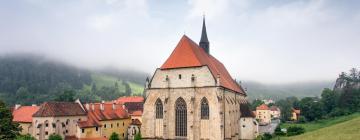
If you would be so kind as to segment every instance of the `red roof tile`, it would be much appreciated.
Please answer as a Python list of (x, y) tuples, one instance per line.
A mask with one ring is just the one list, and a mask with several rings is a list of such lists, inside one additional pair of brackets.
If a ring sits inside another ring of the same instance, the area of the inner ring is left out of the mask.
[(186, 36), (184, 35), (172, 53), (169, 57), (161, 67), (161, 69), (183, 68), (188, 67), (208, 66), (212, 74), (215, 78), (219, 75), (220, 77), (220, 85), (226, 88), (234, 91), (240, 93), (245, 94), (244, 90), (233, 80), (231, 76), (228, 72), (223, 64), (214, 57), (208, 54), (200, 47), (196, 43)]
[(39, 107), (37, 106), (19, 106), (21, 107), (15, 110), (14, 109), (12, 113), (13, 117), (13, 121), (16, 122), (20, 122), (31, 123), (32, 121), (32, 115), (39, 110)]
[(126, 97), (119, 97), (115, 102), (118, 104), (124, 104), (130, 102), (144, 102), (144, 98), (140, 96), (128, 96)]
[[(129, 115), (126, 110), (124, 110), (121, 104), (115, 104), (115, 109), (113, 109), (113, 103), (107, 102), (109, 103), (104, 103), (104, 110), (101, 110), (100, 107), (100, 103), (94, 103), (94, 111), (92, 108), (92, 104), (89, 104), (89, 109), (85, 109), (87, 110), (88, 116), (88, 120), (86, 121), (82, 121), (78, 123), (81, 128), (87, 127), (102, 126), (101, 122), (99, 121), (110, 120), (116, 120), (129, 118)], [(86, 105), (84, 105), (85, 107), (86, 108)]]
[(141, 125), (143, 124), (139, 121), (141, 120), (135, 119), (133, 120), (132, 120), (131, 124), (134, 125)]
[(269, 107), (265, 104), (263, 104), (257, 107), (256, 106), (256, 110), (269, 110)]
[(86, 113), (78, 103), (72, 102), (46, 102), (42, 104), (39, 109), (33, 116), (34, 117), (49, 117), (66, 116), (82, 116), (86, 115)]

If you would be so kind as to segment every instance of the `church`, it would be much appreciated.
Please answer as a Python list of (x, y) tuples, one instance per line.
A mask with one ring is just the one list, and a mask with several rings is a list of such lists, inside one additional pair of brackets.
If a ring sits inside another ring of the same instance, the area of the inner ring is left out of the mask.
[(165, 139), (169, 140), (176, 139), (201, 140), (217, 140), (226, 139), (230, 140), (249, 139), (255, 139), (258, 134), (258, 124), (253, 113), (249, 107), (245, 90), (233, 79), (223, 64), (210, 54), (210, 44), (208, 39), (206, 30), (205, 19), (203, 19), (202, 32), (199, 45), (185, 35), (181, 39), (171, 54), (162, 66), (156, 70), (152, 77), (146, 81), (144, 96), (145, 98), (142, 120), (141, 132), (143, 139)]

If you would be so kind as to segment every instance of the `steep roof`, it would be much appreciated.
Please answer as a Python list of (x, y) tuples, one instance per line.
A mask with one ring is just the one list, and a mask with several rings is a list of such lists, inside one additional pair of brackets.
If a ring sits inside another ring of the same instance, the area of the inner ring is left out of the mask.
[(301, 111), (297, 109), (292, 108), (292, 111), (296, 113), (296, 114), (300, 114)]
[(221, 86), (239, 93), (244, 94), (245, 94), (245, 92), (241, 87), (241, 86), (236, 83), (228, 72), (224, 65), (214, 57), (211, 55), (206, 53), (203, 48), (199, 47), (198, 44), (197, 44), (185, 35), (181, 38), (181, 39), (172, 53), (169, 57), (161, 67), (160, 69), (165, 69), (182, 68), (191, 67), (208, 66), (211, 72), (215, 79), (219, 74), (220, 78), (220, 84)]
[(13, 121), (16, 122), (31, 123), (32, 121), (32, 115), (39, 110), (39, 107), (37, 106), (21, 106), (20, 108), (16, 109), (14, 109), (12, 113), (13, 117)]
[(68, 116), (81, 116), (86, 115), (86, 113), (78, 103), (72, 102), (46, 102), (42, 104), (39, 109), (33, 116), (34, 117), (51, 117)]
[[(86, 121), (82, 121), (78, 123), (81, 128), (87, 127), (102, 126), (101, 122), (99, 121), (112, 120), (116, 120), (129, 118), (129, 114), (127, 112), (122, 106), (122, 104), (114, 104), (115, 105), (115, 109), (113, 109), (113, 104), (114, 103), (108, 102), (103, 104), (104, 106), (104, 110), (101, 110), (100, 105), (102, 104), (100, 103), (89, 104), (89, 108), (86, 107), (87, 112), (88, 116), (88, 120)], [(94, 104), (94, 110), (93, 107), (92, 107)]]
[(115, 102), (118, 104), (124, 104), (130, 102), (144, 102), (144, 98), (140, 96), (126, 96), (124, 97), (119, 97), (118, 100), (117, 98)]
[(265, 104), (263, 104), (257, 107), (256, 106), (256, 110), (269, 110), (269, 107)]

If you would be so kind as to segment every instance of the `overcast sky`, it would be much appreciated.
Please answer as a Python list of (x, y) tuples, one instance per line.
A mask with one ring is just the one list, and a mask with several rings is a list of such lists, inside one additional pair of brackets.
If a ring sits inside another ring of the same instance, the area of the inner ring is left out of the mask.
[(163, 63), (170, 54), (184, 33), (198, 43), (200, 37), (203, 13), (205, 13), (211, 54), (222, 61), (234, 78), (242, 80), (252, 80), (267, 83), (278, 83), (304, 81), (334, 80), (341, 71), (346, 71), (352, 67), (360, 67), (360, 1), (354, 0), (176, 0), (115, 0), (0, 0), (0, 54), (7, 54), (15, 52), (28, 53), (37, 53), (77, 65), (93, 68), (112, 66), (120, 68), (130, 68), (151, 73)]

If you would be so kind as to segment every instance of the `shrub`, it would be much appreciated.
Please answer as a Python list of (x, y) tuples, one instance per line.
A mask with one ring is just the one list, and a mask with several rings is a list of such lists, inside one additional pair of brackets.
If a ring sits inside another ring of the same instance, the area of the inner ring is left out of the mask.
[(117, 133), (113, 132), (110, 137), (109, 140), (120, 140), (119, 135)]
[(281, 136), (285, 135), (286, 134), (282, 131), (281, 130), (280, 126), (277, 126), (274, 133), (276, 134), (274, 135)]
[(306, 123), (306, 118), (304, 116), (300, 116), (298, 122), (301, 123)]
[(347, 109), (336, 108), (332, 110), (329, 114), (330, 117), (344, 116), (345, 115), (351, 114), (351, 112)]
[(137, 133), (134, 138), (134, 140), (141, 140), (142, 138), (141, 139), (141, 134), (139, 133)]
[(267, 133), (263, 134), (263, 135), (261, 139), (262, 140), (270, 140), (272, 137), (272, 135), (268, 133)]
[(301, 134), (305, 132), (305, 129), (303, 127), (297, 126), (290, 126), (287, 130), (287, 136), (292, 136)]
[(56, 134), (52, 134), (49, 136), (49, 140), (62, 140), (62, 137), (60, 135)]
[(37, 140), (29, 134), (25, 134), (27, 135), (20, 135), (16, 137), (16, 140)]

